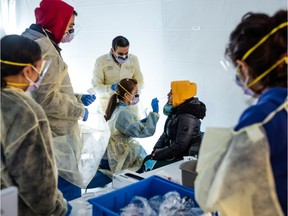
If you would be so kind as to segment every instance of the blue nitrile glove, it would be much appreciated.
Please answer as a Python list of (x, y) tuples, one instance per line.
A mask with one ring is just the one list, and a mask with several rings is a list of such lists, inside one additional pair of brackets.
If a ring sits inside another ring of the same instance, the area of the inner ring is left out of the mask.
[(81, 100), (84, 105), (84, 106), (88, 106), (89, 105), (95, 101), (96, 97), (95, 95), (85, 94), (83, 94), (81, 98)]
[(139, 121), (142, 123), (146, 123), (147, 119), (148, 118), (145, 118)]
[(87, 121), (89, 113), (88, 109), (86, 107), (85, 109), (84, 116), (83, 117), (83, 121)]
[(111, 89), (114, 91), (115, 91), (118, 83), (115, 83), (111, 85)]
[(152, 99), (151, 105), (152, 107), (153, 112), (154, 112), (158, 113), (159, 111), (159, 100), (156, 98)]

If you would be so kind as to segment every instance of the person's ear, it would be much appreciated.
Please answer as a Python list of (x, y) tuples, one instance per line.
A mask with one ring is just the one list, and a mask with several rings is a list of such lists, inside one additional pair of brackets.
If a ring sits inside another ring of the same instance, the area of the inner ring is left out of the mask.
[(249, 76), (249, 67), (246, 62), (245, 62), (241, 60), (236, 60), (236, 62), (240, 67), (240, 73), (242, 74), (239, 74), (245, 77)]
[(32, 67), (30, 65), (29, 66), (25, 66), (22, 70), (22, 75), (25, 77), (30, 77), (31, 76), (32, 70), (31, 71)]
[(124, 94), (124, 97), (129, 99), (128, 95), (129, 97), (129, 95), (126, 91)]

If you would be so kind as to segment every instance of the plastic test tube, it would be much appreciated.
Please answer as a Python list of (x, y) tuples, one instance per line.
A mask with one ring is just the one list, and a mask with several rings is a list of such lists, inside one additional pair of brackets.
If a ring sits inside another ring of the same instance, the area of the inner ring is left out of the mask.
[(92, 87), (88, 89), (87, 92), (92, 95), (96, 95), (96, 90)]

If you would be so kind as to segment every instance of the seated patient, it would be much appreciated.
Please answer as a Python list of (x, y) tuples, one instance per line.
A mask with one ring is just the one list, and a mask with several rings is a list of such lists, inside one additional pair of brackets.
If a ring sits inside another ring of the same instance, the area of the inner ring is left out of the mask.
[(158, 140), (154, 147), (152, 153), (145, 158), (142, 168), (138, 172), (148, 171), (183, 159), (183, 156), (192, 155), (197, 157), (199, 150), (202, 136), (202, 132), (200, 131), (201, 121), (206, 115), (206, 108), (205, 104), (198, 100), (195, 96), (197, 91), (197, 87), (196, 83), (192, 83), (186, 80), (182, 81), (175, 81), (171, 82), (171, 90), (167, 95), (169, 100), (163, 109), (164, 114), (168, 116), (166, 120), (163, 133)]
[[(147, 154), (143, 148), (135, 138), (143, 138), (151, 136), (155, 133), (156, 125), (158, 121), (159, 117), (158, 113), (159, 109), (157, 97), (153, 99), (151, 104), (153, 111), (148, 114), (147, 118), (140, 120), (135, 113), (131, 104), (135, 104), (135, 100), (138, 100), (138, 90), (137, 81), (134, 79), (124, 78), (117, 85), (115, 93), (110, 98), (107, 109), (106, 108), (105, 118), (110, 128), (111, 136), (104, 156), (99, 167), (102, 174), (98, 171), (95, 177), (87, 188), (103, 186), (98, 184), (103, 180), (103, 173), (112, 178), (112, 174), (120, 171), (126, 169), (134, 171), (138, 170), (141, 166), (145, 157)], [(106, 181), (105, 184), (110, 183)]]

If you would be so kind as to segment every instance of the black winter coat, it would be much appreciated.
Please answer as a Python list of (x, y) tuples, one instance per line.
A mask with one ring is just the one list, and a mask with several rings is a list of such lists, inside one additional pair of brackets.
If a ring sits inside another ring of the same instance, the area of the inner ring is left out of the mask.
[(167, 117), (164, 128), (164, 131), (155, 145), (152, 154), (156, 149), (156, 152), (153, 158), (155, 160), (163, 160), (181, 158), (189, 154), (189, 150), (192, 145), (196, 144), (200, 145), (201, 141), (201, 130), (200, 132), (201, 120), (206, 116), (206, 107), (204, 103), (200, 101), (196, 97), (192, 97), (181, 104), (174, 108), (171, 114)]

